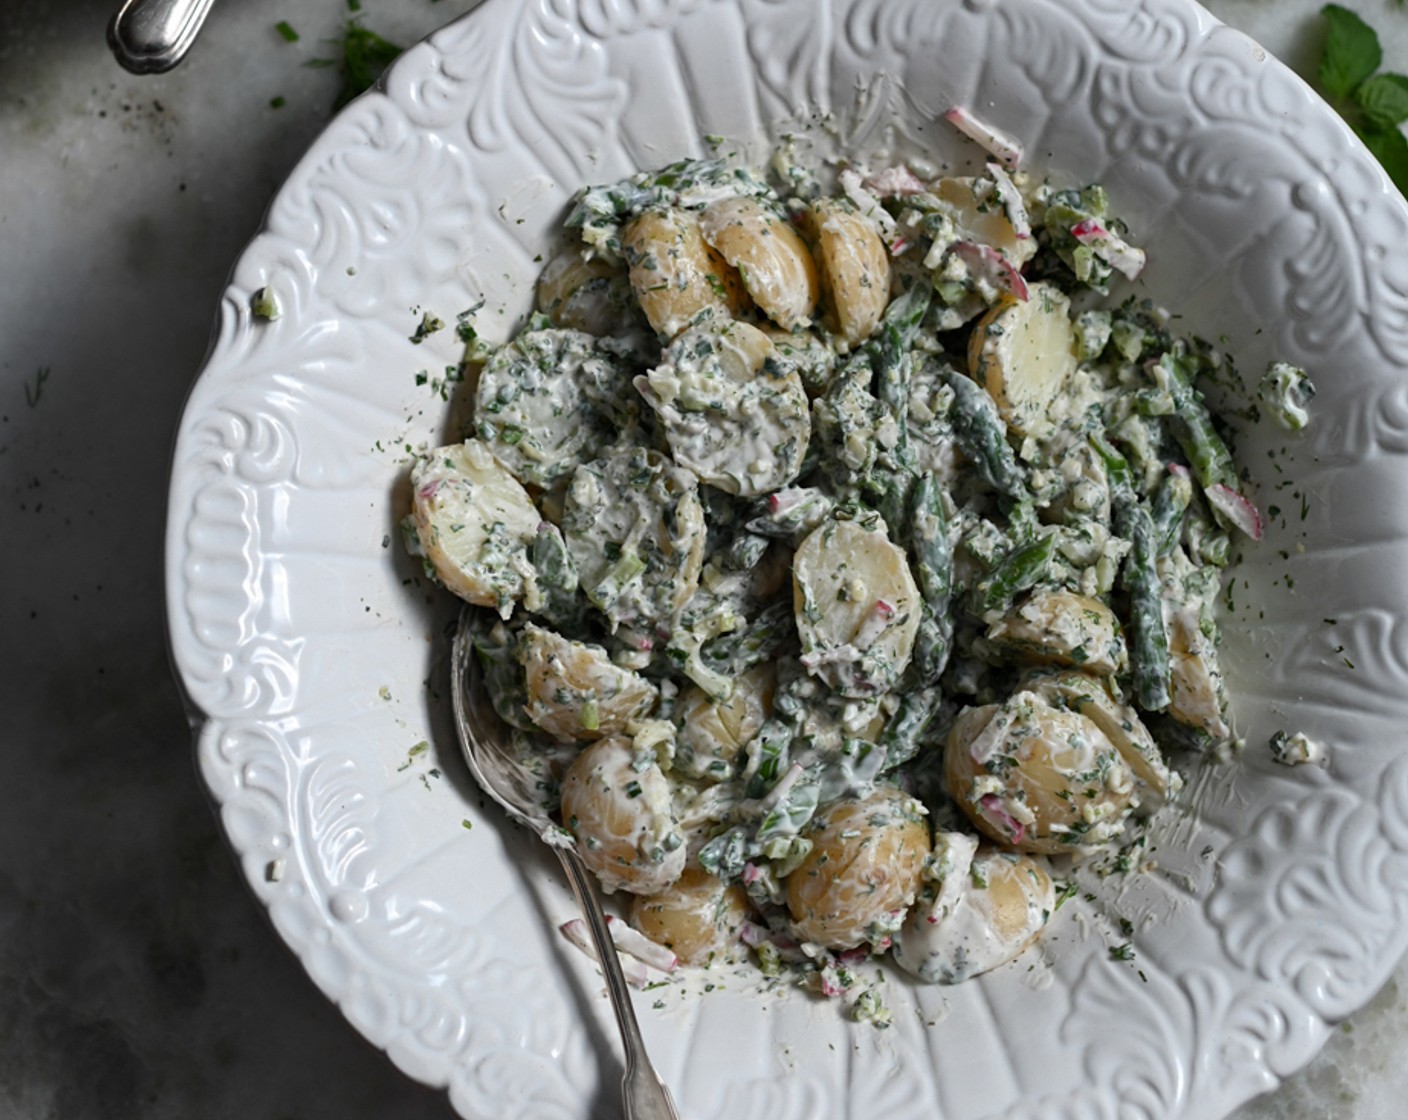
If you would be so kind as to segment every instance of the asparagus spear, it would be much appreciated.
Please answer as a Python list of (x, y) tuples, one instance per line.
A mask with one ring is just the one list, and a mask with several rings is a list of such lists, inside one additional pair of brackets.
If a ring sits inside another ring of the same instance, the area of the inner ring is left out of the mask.
[(940, 689), (934, 686), (908, 691), (901, 699), (900, 705), (882, 732), (880, 745), (887, 751), (882, 769), (889, 770), (908, 762), (919, 751), (920, 739), (937, 709), (941, 698)]
[(1025, 472), (1018, 463), (1006, 436), (1006, 430), (996, 403), (984, 389), (966, 375), (951, 369), (944, 373), (945, 382), (954, 392), (952, 421), (955, 438), (960, 448), (988, 483), (1002, 494), (1019, 501), (1026, 496)]
[(1116, 533), (1131, 542), (1131, 549), (1122, 566), (1121, 580), (1130, 597), (1128, 628), (1130, 636), (1128, 647), (1135, 695), (1140, 707), (1149, 712), (1160, 711), (1168, 707), (1170, 671), (1168, 637), (1163, 615), (1161, 589), (1156, 567), (1159, 539), (1154, 520), (1148, 509), (1140, 502), (1134, 489), (1128, 464), (1115, 448), (1098, 433), (1090, 437), (1091, 445), (1104, 464), (1110, 485)]
[(951, 608), (953, 554), (940, 483), (932, 473), (925, 473), (916, 483), (911, 494), (909, 506), (909, 541), (914, 561), (914, 573), (924, 601), (923, 611), (913, 657), (922, 682), (927, 685), (935, 684), (946, 666), (952, 646), (953, 624)]

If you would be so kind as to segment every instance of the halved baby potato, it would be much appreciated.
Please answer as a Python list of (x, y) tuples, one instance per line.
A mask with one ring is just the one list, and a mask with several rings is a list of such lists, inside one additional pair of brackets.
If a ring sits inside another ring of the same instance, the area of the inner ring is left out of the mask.
[(1076, 667), (1095, 674), (1113, 675), (1122, 670), (1128, 658), (1119, 622), (1113, 611), (1099, 600), (1065, 590), (1044, 589), (1035, 591), (989, 627), (987, 637), (996, 644), (1019, 652), (1027, 661)]
[(1069, 319), (1070, 301), (1066, 295), (1050, 284), (1039, 282), (1028, 285), (1029, 298), (1023, 301), (1007, 295), (975, 324), (968, 344), (969, 375), (993, 397), (1009, 429), (1018, 434), (1040, 438), (1051, 431), (1050, 405), (1061, 395), (1077, 367), (1075, 335)]
[(1184, 609), (1172, 612), (1168, 628), (1170, 668), (1170, 699), (1168, 714), (1178, 722), (1203, 731), (1218, 742), (1231, 738), (1231, 729), (1224, 718), (1225, 692), (1214, 643), (1201, 630), (1197, 609)]
[(809, 326), (819, 298), (819, 280), (811, 252), (787, 219), (752, 196), (741, 196), (717, 201), (706, 208), (701, 215), (702, 238), (737, 270), (748, 293), (759, 309), (781, 328), (788, 331)]
[(881, 521), (868, 528), (855, 521), (829, 520), (814, 530), (800, 543), (793, 560), (793, 603), (805, 668), (844, 697), (861, 698), (880, 695), (893, 689), (910, 660), (921, 619), (920, 596), (903, 549), (888, 541)]
[(703, 239), (698, 213), (678, 209), (647, 210), (627, 224), (623, 232), (623, 247), (629, 266), (629, 279), (640, 305), (652, 327), (662, 339), (671, 339), (708, 309), (726, 318), (738, 314), (747, 304), (747, 295), (737, 270)]
[(1119, 751), (1140, 787), (1140, 808), (1149, 811), (1157, 808), (1183, 787), (1182, 777), (1168, 766), (1157, 745), (1135, 709), (1118, 701), (1112, 693), (1108, 680), (1096, 677), (1087, 672), (1064, 670), (1042, 670), (1030, 674), (1023, 679), (1022, 688), (1038, 693), (1052, 705), (1076, 711), (1096, 725)]
[(956, 984), (1013, 960), (1037, 939), (1055, 907), (1054, 883), (1044, 861), (983, 845), (972, 857), (947, 870), (941, 885), (927, 887), (894, 940), (893, 955), (897, 964), (926, 983)]
[(1021, 237), (1004, 208), (994, 204), (992, 190), (980, 190), (981, 179), (973, 177), (950, 177), (941, 179), (934, 187), (934, 194), (949, 207), (960, 237), (971, 242), (988, 245), (1002, 253), (1018, 269), (1034, 256), (1037, 248), (1035, 237)]
[(731, 692), (727, 699), (717, 699), (697, 685), (690, 688), (680, 700), (676, 721), (679, 727), (673, 771), (692, 778), (721, 781), (730, 776), (739, 753), (757, 734), (770, 714), (776, 675), (773, 666), (769, 663), (753, 667), (734, 679)]
[(929, 826), (922, 803), (895, 787), (881, 786), (865, 798), (842, 800), (821, 808), (802, 832), (813, 848), (786, 880), (786, 901), (797, 937), (838, 951), (882, 942), (898, 928), (919, 890), (922, 872), (931, 847)]
[(665, 435), (676, 463), (694, 472), (702, 482), (730, 494), (753, 498), (786, 487), (800, 472), (810, 439), (810, 406), (798, 372), (781, 360), (770, 336), (746, 322), (706, 318), (683, 331), (667, 347), (660, 364), (635, 380), (637, 388), (664, 423)]
[(742, 925), (749, 913), (747, 897), (741, 886), (727, 884), (697, 865), (687, 867), (677, 881), (657, 894), (636, 896), (630, 909), (630, 924), (650, 940), (671, 950), (683, 965), (706, 966), (717, 961), (729, 961), (739, 949)]
[(622, 733), (630, 722), (648, 715), (658, 697), (655, 688), (643, 676), (614, 664), (603, 648), (572, 640), (529, 622), (520, 635), (515, 652), (524, 670), (527, 695), (526, 713), (536, 726), (562, 740), (593, 740)]
[(623, 890), (637, 894), (656, 894), (680, 879), (687, 859), (684, 839), (673, 811), (669, 783), (656, 761), (641, 758), (630, 739), (614, 735), (589, 745), (574, 760), (563, 778), (561, 812), (564, 824), (576, 839), (583, 860), (596, 875), (607, 893)]
[(1051, 706), (1038, 693), (1020, 692), (1003, 704), (968, 708), (955, 721), (945, 749), (945, 777), (950, 794), (980, 831), (1006, 848), (1031, 853), (1058, 853), (1101, 843), (1119, 833), (1133, 806), (1134, 779), (1120, 752), (1095, 722), (1081, 713)]
[(640, 321), (633, 290), (624, 267), (599, 257), (585, 258), (580, 249), (571, 248), (554, 257), (544, 269), (537, 282), (537, 306), (557, 327), (582, 331), (598, 336), (622, 334)]
[(809, 218), (815, 241), (823, 299), (827, 309), (827, 324), (846, 348), (853, 348), (870, 337), (877, 326), (890, 299), (891, 265), (888, 251), (873, 223), (847, 202), (836, 199), (820, 199), (811, 204)]
[(542, 519), (526, 490), (478, 439), (434, 450), (412, 470), (413, 521), (422, 551), (438, 579), (453, 593), (475, 605), (495, 608), (506, 619), (512, 612), (514, 603), (535, 591), (528, 553)]

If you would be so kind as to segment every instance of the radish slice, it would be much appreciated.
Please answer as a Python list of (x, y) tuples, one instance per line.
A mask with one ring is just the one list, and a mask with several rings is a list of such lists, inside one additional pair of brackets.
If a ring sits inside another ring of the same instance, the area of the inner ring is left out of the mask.
[(1071, 235), (1082, 244), (1088, 246), (1111, 266), (1131, 280), (1135, 279), (1142, 271), (1147, 261), (1147, 255), (1144, 250), (1132, 246), (1116, 233), (1094, 219), (1085, 219), (1070, 228)]
[(997, 196), (1012, 227), (1015, 235), (1018, 239), (1029, 239), (1032, 235), (1032, 229), (1025, 203), (1019, 190), (1005, 169), (999, 163), (989, 162), (986, 166), (986, 171), (996, 185)]
[(1016, 170), (1023, 156), (1023, 149), (1020, 143), (1010, 136), (980, 120), (963, 107), (954, 107), (944, 113), (944, 117), (961, 132), (977, 143), (1009, 170)]
[(877, 599), (871, 610), (865, 617), (852, 639), (851, 644), (857, 650), (866, 651), (890, 625), (896, 613), (893, 605), (883, 599)]
[[(599, 964), (600, 960), (591, 939), (584, 919), (576, 918), (570, 920), (559, 927), (561, 934), (572, 944), (592, 960)], [(651, 969), (643, 962), (633, 957), (623, 956), (620, 961), (624, 977), (629, 984), (638, 989), (644, 989), (652, 982)]]
[(976, 279), (986, 282), (994, 288), (1010, 293), (1018, 302), (1026, 302), (1029, 298), (1029, 291), (1026, 281), (1017, 268), (999, 251), (990, 246), (970, 241), (956, 241), (950, 249), (962, 259)]
[(627, 923), (611, 915), (607, 915), (607, 923), (614, 943), (620, 951), (628, 954), (648, 965), (664, 972), (673, 972), (679, 965), (677, 956), (671, 951), (646, 937)]
[(1232, 525), (1254, 541), (1261, 541), (1263, 534), (1263, 521), (1259, 512), (1253, 503), (1231, 488), (1222, 484), (1215, 484), (1205, 489), (1205, 496), (1214, 510)]
[(859, 173), (850, 168), (840, 171), (839, 183), (844, 193), (855, 205), (861, 214), (873, 222), (883, 237), (893, 234), (896, 223), (894, 217), (882, 207), (880, 199), (866, 189)]
[(866, 189), (881, 197), (905, 197), (928, 192), (929, 186), (903, 164), (889, 167), (876, 174), (866, 177), (863, 183)]
[(1020, 844), (1025, 835), (1025, 826), (1004, 808), (1001, 798), (996, 794), (987, 794), (979, 800), (978, 807), (984, 818), (1004, 833), (1012, 844)]

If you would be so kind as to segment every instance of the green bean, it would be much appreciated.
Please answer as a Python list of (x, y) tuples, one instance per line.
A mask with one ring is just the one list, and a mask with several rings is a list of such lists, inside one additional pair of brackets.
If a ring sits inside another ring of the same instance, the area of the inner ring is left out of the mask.
[(1156, 567), (1158, 542), (1152, 516), (1143, 504), (1131, 499), (1118, 503), (1115, 512), (1116, 531), (1132, 543), (1122, 571), (1122, 583), (1129, 595), (1129, 659), (1134, 692), (1140, 707), (1149, 712), (1161, 711), (1169, 705), (1170, 662), (1160, 583)]
[(1056, 538), (1055, 533), (1047, 533), (1014, 548), (1002, 557), (978, 586), (982, 613), (1002, 608), (1009, 604), (1016, 595), (1035, 586), (1045, 578), (1055, 552)]
[(1157, 387), (1167, 393), (1172, 400), (1173, 412), (1167, 421), (1171, 432), (1187, 457), (1197, 480), (1204, 488), (1219, 484), (1237, 488), (1235, 467), (1229, 450), (1214, 428), (1210, 414), (1193, 383), (1185, 363), (1171, 351), (1145, 367)]
[(1112, 495), (1114, 529), (1118, 535), (1131, 542), (1131, 549), (1122, 566), (1121, 581), (1129, 595), (1128, 642), (1131, 675), (1138, 704), (1147, 712), (1160, 711), (1169, 705), (1170, 667), (1167, 632), (1162, 609), (1162, 592), (1156, 566), (1161, 539), (1153, 517), (1136, 496), (1128, 463), (1103, 436), (1097, 433), (1090, 436), (1090, 444), (1104, 464)]
[(909, 531), (909, 514), (910, 498), (915, 482), (915, 475), (907, 469), (902, 468), (894, 470), (876, 465), (862, 481), (862, 492), (870, 506), (879, 512), (886, 525), (889, 539), (898, 542), (904, 540)]
[(901, 699), (899, 707), (888, 722), (881, 736), (880, 744), (887, 753), (881, 770), (890, 770), (907, 762), (917, 754), (920, 747), (920, 739), (938, 708), (941, 697), (940, 689), (931, 686), (907, 692)]
[(941, 483), (931, 471), (918, 478), (910, 494), (908, 522), (908, 537), (915, 563), (914, 573), (924, 599), (937, 610), (945, 610), (951, 593), (953, 554)]
[(902, 461), (908, 460), (908, 416), (913, 347), (933, 295), (933, 286), (926, 280), (913, 284), (889, 304), (883, 316), (877, 336), (872, 343), (876, 395), (896, 421), (899, 431), (896, 451)]
[(768, 537), (797, 541), (828, 517), (834, 505), (833, 499), (818, 487), (792, 487), (769, 495), (763, 500), (759, 512), (744, 525), (748, 532)]
[(473, 616), (473, 647), (481, 668), (484, 686), (496, 713), (508, 726), (524, 731), (536, 731), (536, 727), (526, 715), (527, 697), (525, 677), (516, 655), (516, 638), (514, 632), (489, 611), (474, 611)]
[(926, 602), (921, 605), (921, 617), (913, 650), (911, 663), (917, 673), (920, 686), (927, 687), (936, 685), (946, 668), (953, 648), (953, 620), (950, 612), (937, 612)]
[(576, 594), (579, 587), (578, 571), (560, 530), (550, 522), (544, 521), (539, 526), (530, 550), (530, 559), (537, 576), (537, 584), (542, 597), (542, 605), (537, 612), (561, 630), (571, 629), (579, 623), (586, 610), (584, 601)]
[(1154, 495), (1151, 513), (1158, 556), (1168, 555), (1176, 546), (1181, 536), (1185, 517), (1193, 496), (1192, 480), (1186, 473), (1170, 471)]
[(722, 560), (722, 566), (726, 571), (741, 572), (750, 571), (760, 563), (772, 542), (767, 536), (746, 532), (738, 535), (725, 551)]
[(744, 626), (706, 642), (700, 652), (700, 659), (706, 667), (725, 676), (737, 676), (754, 665), (773, 659), (795, 634), (795, 619), (790, 598), (771, 604)]
[(955, 392), (951, 419), (955, 438), (959, 447), (990, 486), (1014, 500), (1021, 500), (1027, 493), (1025, 473), (1019, 464), (1007, 439), (1006, 429), (997, 406), (990, 395), (969, 377), (950, 368), (944, 372), (945, 383)]
[(1102, 433), (1094, 432), (1088, 438), (1088, 442), (1103, 464), (1111, 496), (1116, 503), (1134, 495), (1132, 472), (1126, 459), (1108, 440)]

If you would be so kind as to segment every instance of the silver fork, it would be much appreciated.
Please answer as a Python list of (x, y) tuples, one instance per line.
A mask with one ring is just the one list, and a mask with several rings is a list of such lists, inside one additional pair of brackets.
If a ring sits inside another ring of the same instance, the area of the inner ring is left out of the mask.
[(472, 607), (462, 609), (452, 648), (452, 697), (457, 734), (469, 768), (479, 785), (515, 820), (533, 830), (559, 857), (586, 921), (603, 973), (623, 1043), (625, 1066), (622, 1088), (625, 1120), (680, 1120), (669, 1093), (649, 1060), (617, 954), (595, 886), (569, 832), (552, 822), (539, 805), (535, 776), (520, 764), (504, 741), (502, 728), (486, 697), (473, 644), (470, 622)]

